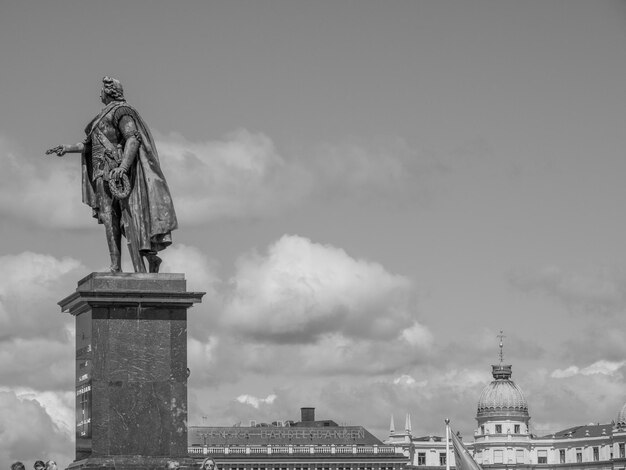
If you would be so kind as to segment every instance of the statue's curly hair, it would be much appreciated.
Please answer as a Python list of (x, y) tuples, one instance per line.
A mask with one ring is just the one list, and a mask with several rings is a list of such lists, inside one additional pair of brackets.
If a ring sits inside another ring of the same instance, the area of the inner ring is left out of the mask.
[(123, 89), (122, 85), (120, 81), (114, 78), (106, 76), (102, 79), (104, 92), (114, 100), (124, 100)]

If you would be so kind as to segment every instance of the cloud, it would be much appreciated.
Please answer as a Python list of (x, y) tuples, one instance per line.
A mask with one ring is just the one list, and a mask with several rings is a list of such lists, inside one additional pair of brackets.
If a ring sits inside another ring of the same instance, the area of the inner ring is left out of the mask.
[(195, 323), (189, 344), (189, 361), (194, 379), (200, 384), (234, 383), (251, 373), (265, 376), (272, 374), (278, 377), (386, 375), (427, 360), (435, 347), (433, 335), (427, 327), (418, 321), (414, 286), (408, 278), (389, 272), (378, 263), (352, 257), (339, 247), (319, 244), (300, 236), (286, 235), (270, 245), (263, 253), (253, 251), (242, 255), (236, 263), (235, 272), (230, 281), (219, 284), (216, 305), (209, 317), (192, 317)]
[[(216, 141), (191, 141), (176, 133), (164, 135), (155, 133), (161, 164), (171, 190), (180, 223), (185, 226), (200, 225), (220, 219), (271, 217), (292, 209), (307, 201), (321, 200), (348, 201), (369, 204), (394, 204), (414, 200), (416, 193), (423, 191), (424, 183), (429, 177), (444, 170), (436, 159), (412, 149), (401, 139), (389, 139), (378, 142), (359, 142), (355, 141), (318, 145), (311, 148), (279, 152), (273, 140), (267, 135), (239, 129)], [(0, 135), (0, 164), (3, 170), (0, 180), (0, 213), (46, 227), (73, 229), (98, 227), (89, 208), (81, 203), (81, 184), (80, 155), (68, 154), (62, 158), (41, 155), (25, 156), (18, 145)]]
[(40, 390), (66, 390), (74, 385), (74, 356), (73, 337), (67, 335), (58, 339), (42, 338), (30, 338), (26, 339), (16, 338), (0, 342), (0, 375), (2, 379), (1, 386), (25, 386)]
[(185, 224), (199, 224), (224, 217), (266, 216), (280, 212), (302, 198), (308, 192), (311, 182), (307, 182), (307, 176), (295, 165), (291, 165), (278, 153), (272, 140), (264, 134), (238, 130), (220, 141), (198, 142), (189, 141), (179, 134), (170, 134), (166, 136), (157, 136), (157, 146), (166, 177), (171, 188), (179, 217)]
[(321, 245), (302, 237), (286, 235), (268, 248), (267, 254), (250, 253), (239, 258), (237, 265), (237, 271), (231, 282), (233, 286), (232, 293), (226, 303), (224, 319), (229, 326), (241, 333), (258, 339), (265, 338), (285, 342), (308, 343), (325, 334), (339, 332), (346, 337), (392, 339), (409, 327), (415, 328), (406, 334), (413, 338), (421, 334), (426, 338), (426, 332), (419, 332), (414, 325), (414, 302), (411, 282), (405, 277), (388, 273), (382, 266), (376, 263), (352, 258), (344, 250), (328, 245)]
[(589, 314), (603, 314), (607, 315), (620, 314), (626, 309), (626, 273), (620, 268), (603, 267), (591, 273), (569, 273), (556, 266), (548, 266), (538, 271), (517, 271), (510, 274), (509, 279), (512, 285), (525, 292), (537, 292), (555, 298), (564, 304), (570, 311)]
[[(417, 382), (412, 376), (407, 374), (404, 374), (392, 380), (395, 385), (398, 385), (412, 386), (416, 384), (417, 384)], [(425, 386), (426, 381), (419, 384), (424, 384)]]
[(91, 216), (91, 209), (81, 203), (80, 156), (73, 154), (68, 154), (62, 159), (52, 156), (45, 156), (43, 149), (41, 155), (25, 156), (20, 146), (0, 134), (0, 166), (4, 169), (0, 174), (0, 215), (26, 219), (35, 224), (46, 227), (80, 228), (87, 227), (95, 227), (97, 224)]
[(557, 369), (552, 372), (551, 377), (556, 378), (562, 378), (571, 377), (579, 374), (582, 375), (590, 375), (595, 374), (612, 375), (616, 374), (626, 363), (626, 361), (615, 362), (613, 361), (600, 360), (584, 368), (580, 368), (574, 365), (564, 369)]
[(259, 398), (248, 394), (244, 394), (237, 397), (236, 400), (240, 403), (249, 405), (257, 409), (264, 404), (273, 404), (277, 397), (277, 395), (273, 394), (268, 395), (266, 398)]
[(217, 287), (220, 281), (217, 272), (217, 267), (214, 260), (210, 259), (206, 254), (196, 247), (190, 246), (183, 244), (176, 244), (167, 249), (167, 257), (165, 258), (161, 267), (161, 272), (176, 273), (184, 273), (187, 283), (187, 290), (208, 292), (211, 296), (215, 296)]
[[(3, 268), (0, 272), (0, 341), (18, 338), (32, 338), (38, 336), (66, 341), (71, 317), (61, 314), (56, 304), (60, 300), (59, 296), (68, 295), (75, 290), (75, 280), (79, 272), (84, 269), (80, 262), (71, 258), (58, 259), (52, 256), (28, 252), (18, 254), (0, 256), (0, 264)], [(50, 306), (54, 306), (52, 312)]]
[(442, 170), (436, 161), (411, 149), (402, 139), (391, 139), (378, 143), (348, 142), (320, 145), (308, 149), (279, 153), (273, 140), (263, 133), (253, 133), (241, 128), (218, 141), (193, 142), (176, 133), (157, 137), (159, 154), (175, 200), (180, 219), (188, 225), (202, 223), (220, 218), (259, 217), (272, 216), (290, 209), (308, 200), (317, 199), (350, 200), (354, 202), (382, 203), (390, 198), (396, 203), (412, 195), (422, 187), (415, 182)]
[(626, 385), (623, 374), (616, 363), (601, 364), (595, 363), (585, 368), (569, 367), (562, 370), (534, 370), (518, 381), (528, 400), (534, 425), (533, 432), (540, 435), (547, 434), (573, 426), (593, 422), (608, 422), (615, 418), (624, 403), (624, 389)]
[(2, 423), (0, 427), (0, 461), (5, 462), (5, 465), (18, 460), (27, 464), (36, 460), (45, 460), (52, 459), (56, 461), (60, 468), (64, 468), (73, 461), (73, 441), (72, 434), (65, 428), (64, 423), (59, 423), (47, 412), (46, 408), (38, 399), (19, 396), (13, 391), (0, 391), (0, 416), (2, 416)]
[(75, 289), (75, 282), (84, 269), (80, 262), (71, 258), (60, 259), (47, 255), (29, 252), (0, 256), (0, 368), (0, 414), (2, 421), (0, 428), (0, 460), (5, 462), (55, 459), (62, 469), (73, 460), (74, 397), (74, 330), (72, 317), (62, 313), (56, 303)]

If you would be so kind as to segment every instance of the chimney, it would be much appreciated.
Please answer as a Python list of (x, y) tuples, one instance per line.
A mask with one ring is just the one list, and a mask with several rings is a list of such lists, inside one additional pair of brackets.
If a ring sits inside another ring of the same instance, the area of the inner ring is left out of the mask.
[(311, 407), (302, 407), (301, 410), (301, 422), (314, 422), (315, 420), (315, 408)]

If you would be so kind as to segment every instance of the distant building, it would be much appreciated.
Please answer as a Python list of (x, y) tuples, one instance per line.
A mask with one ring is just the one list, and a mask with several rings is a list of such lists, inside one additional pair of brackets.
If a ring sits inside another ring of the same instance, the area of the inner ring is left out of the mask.
[(190, 426), (188, 431), (190, 456), (200, 460), (206, 457), (212, 457), (216, 462), (218, 470), (400, 470), (409, 462), (401, 449), (384, 444), (362, 426), (341, 426), (331, 420), (315, 421), (315, 408), (301, 408), (301, 421), (275, 422), (271, 424), (251, 422), (249, 426), (216, 427), (212, 426)]
[[(560, 469), (591, 470), (626, 470), (626, 404), (620, 411), (614, 423), (580, 425), (541, 437), (532, 434), (529, 425), (530, 417), (527, 401), (521, 389), (511, 380), (512, 366), (500, 364), (492, 366), (493, 381), (484, 388), (479, 398), (476, 417), (477, 423), (473, 441), (464, 443), (479, 465), (486, 469), (537, 469), (556, 470)], [(410, 461), (409, 467), (419, 467), (424, 470), (441, 470), (446, 467), (446, 447), (445, 436), (413, 437), (409, 415), (404, 431), (396, 431), (392, 422), (389, 436), (384, 443), (400, 448)], [(450, 444), (450, 465), (454, 468), (454, 453)]]

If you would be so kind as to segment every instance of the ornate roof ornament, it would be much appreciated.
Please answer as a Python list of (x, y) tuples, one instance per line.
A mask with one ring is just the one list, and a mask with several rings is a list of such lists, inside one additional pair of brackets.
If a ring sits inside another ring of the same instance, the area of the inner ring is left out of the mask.
[(492, 365), (492, 373), (494, 380), (482, 390), (478, 403), (477, 418), (494, 417), (514, 417), (529, 418), (528, 408), (528, 404), (522, 390), (511, 380), (512, 372), (512, 366), (503, 364), (503, 330), (496, 336), (500, 339), (499, 346), (499, 353), (500, 363), (496, 365)]

